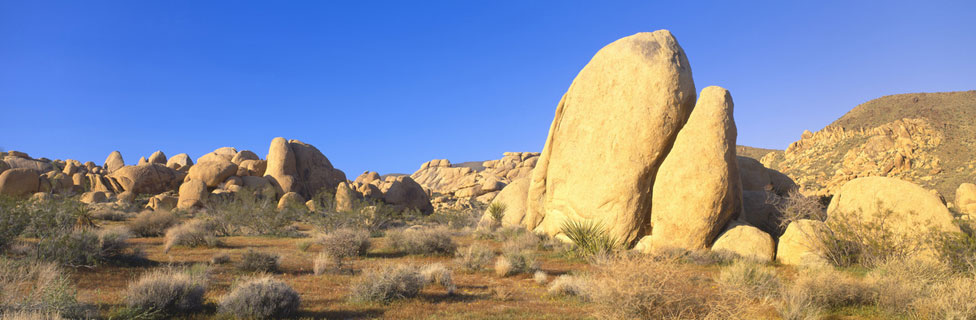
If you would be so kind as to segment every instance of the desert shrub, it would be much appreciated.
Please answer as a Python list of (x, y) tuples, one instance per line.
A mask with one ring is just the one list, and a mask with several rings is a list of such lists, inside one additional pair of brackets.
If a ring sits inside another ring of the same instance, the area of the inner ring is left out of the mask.
[(575, 255), (583, 257), (599, 254), (606, 254), (615, 251), (618, 246), (617, 240), (607, 233), (602, 225), (589, 222), (583, 222), (570, 220), (565, 222), (561, 227), (561, 232), (568, 237), (575, 246)]
[(101, 244), (98, 235), (90, 229), (80, 229), (60, 235), (40, 239), (35, 247), (35, 258), (44, 261), (53, 261), (65, 266), (76, 267), (91, 267), (96, 265), (104, 259), (101, 255)]
[(809, 197), (802, 194), (798, 190), (794, 189), (784, 198), (771, 198), (767, 199), (768, 204), (774, 206), (781, 215), (778, 219), (778, 225), (780, 230), (784, 230), (791, 222), (804, 219), (809, 219), (823, 221), (827, 218), (825, 207), (817, 197)]
[(591, 277), (590, 296), (596, 310), (596, 318), (608, 319), (723, 319), (736, 317), (740, 302), (731, 300), (732, 296), (719, 290), (718, 286), (710, 279), (694, 275), (695, 271), (673, 260), (659, 260), (640, 255), (628, 256), (618, 258), (599, 268)]
[(17, 312), (11, 312), (0, 314), (0, 320), (61, 320), (65, 319), (65, 318), (56, 313), (50, 312), (43, 312), (39, 311), (35, 312), (27, 312), (19, 311)]
[(461, 249), (457, 251), (455, 260), (461, 269), (472, 272), (484, 270), (491, 262), (495, 256), (495, 252), (489, 248), (485, 246), (472, 245)]
[(323, 253), (336, 257), (341, 257), (364, 256), (366, 255), (371, 245), (368, 231), (343, 228), (331, 232), (318, 238), (317, 242), (323, 246)]
[(420, 291), (426, 283), (424, 278), (416, 267), (407, 265), (388, 265), (377, 268), (368, 270), (362, 274), (359, 278), (353, 285), (351, 292), (351, 299), (355, 301), (368, 302), (376, 302), (387, 303), (395, 300), (415, 297)]
[(264, 276), (241, 282), (233, 287), (229, 293), (222, 298), (219, 304), (219, 309), (221, 313), (232, 315), (237, 318), (252, 319), (264, 319), (289, 317), (297, 312), (301, 302), (300, 295), (286, 283), (269, 276)]
[(664, 260), (682, 263), (692, 264), (701, 266), (718, 265), (729, 265), (741, 258), (737, 254), (725, 250), (721, 251), (703, 250), (688, 250), (676, 247), (666, 247), (653, 250), (652, 257), (657, 260)]
[(816, 303), (810, 293), (802, 288), (793, 286), (784, 286), (782, 291), (778, 300), (773, 305), (775, 309), (784, 320), (820, 320), (825, 310), (820, 304)]
[(438, 210), (428, 216), (424, 217), (424, 221), (435, 224), (448, 226), (453, 229), (462, 229), (468, 227), (476, 227), (479, 223), (480, 211), (472, 209), (446, 209), (442, 210)]
[(450, 230), (442, 227), (431, 228), (421, 227), (413, 227), (405, 230), (392, 231), (388, 233), (388, 242), (390, 247), (396, 251), (403, 252), (410, 254), (433, 255), (449, 255), (454, 253), (457, 247), (451, 236)]
[(196, 247), (200, 246), (215, 247), (221, 243), (213, 230), (213, 227), (203, 220), (194, 219), (179, 224), (168, 229), (165, 234), (164, 252), (168, 252), (172, 248), (176, 246)]
[(104, 259), (111, 259), (121, 257), (126, 255), (129, 248), (127, 241), (133, 236), (126, 227), (115, 227), (99, 230), (97, 236), (99, 240), (100, 248), (100, 256)]
[(342, 270), (342, 260), (330, 255), (323, 253), (319, 253), (313, 261), (313, 275), (320, 275), (324, 274), (329, 271), (334, 271), (336, 272)]
[(24, 211), (29, 217), (22, 236), (41, 238), (66, 234), (72, 230), (77, 226), (84, 227), (91, 227), (89, 213), (86, 205), (78, 201), (68, 198), (56, 198), (49, 201), (25, 203)]
[(453, 294), (457, 289), (453, 281), (452, 274), (445, 266), (439, 263), (427, 265), (420, 269), (420, 273), (426, 284), (437, 284), (443, 287), (449, 295)]
[(224, 264), (230, 262), (230, 257), (228, 253), (224, 252), (220, 252), (213, 255), (210, 260), (210, 264), (215, 265)]
[(54, 263), (9, 260), (5, 258), (0, 258), (0, 314), (4, 315), (17, 313), (32, 314), (44, 313), (54, 318), (58, 317), (79, 318), (86, 317), (88, 309), (76, 300), (76, 291), (69, 277)]
[(260, 193), (245, 189), (239, 192), (235, 192), (233, 196), (211, 199), (205, 211), (205, 219), (214, 223), (216, 233), (223, 236), (244, 235), (287, 236), (290, 237), (300, 235), (291, 224), (303, 218), (302, 208), (286, 208), (282, 211), (277, 210), (277, 201), (272, 197), (264, 197)]
[(590, 298), (588, 292), (590, 290), (588, 281), (580, 277), (569, 275), (561, 275), (553, 280), (550, 284), (547, 293), (552, 296), (575, 297), (586, 300)]
[(124, 221), (130, 216), (126, 212), (110, 209), (105, 209), (103, 210), (98, 210), (92, 213), (92, 218), (105, 221)]
[(538, 265), (533, 254), (527, 251), (513, 250), (507, 250), (496, 259), (495, 268), (494, 267), (496, 275), (504, 277), (526, 273), (531, 273), (538, 269)]
[(178, 223), (178, 216), (172, 212), (166, 211), (151, 211), (147, 210), (140, 213), (128, 224), (129, 229), (136, 235), (143, 237), (155, 237), (164, 235), (166, 230)]
[(780, 283), (773, 268), (750, 261), (740, 260), (727, 267), (722, 269), (718, 278), (718, 282), (729, 291), (741, 291), (745, 293), (749, 296), (760, 297), (772, 297), (779, 289)]
[(185, 270), (157, 270), (145, 274), (134, 282), (130, 283), (125, 293), (125, 302), (128, 308), (144, 311), (158, 311), (171, 316), (188, 314), (201, 309), (204, 302), (204, 295), (206, 291), (206, 276)]
[(487, 211), (492, 220), (494, 221), (499, 225), (501, 225), (502, 220), (504, 217), (506, 206), (504, 203), (493, 202), (488, 206)]
[(29, 218), (28, 207), (29, 203), (12, 198), (5, 195), (0, 195), (0, 253), (18, 236), (23, 233), (29, 222)]
[(776, 309), (784, 319), (815, 319), (828, 310), (848, 307), (873, 306), (877, 296), (877, 291), (871, 283), (828, 267), (820, 268), (804, 269), (800, 270), (792, 284), (781, 286), (779, 292), (779, 299), (774, 305)]
[(303, 252), (307, 252), (315, 242), (316, 241), (310, 240), (304, 240), (297, 243), (296, 246), (299, 250)]
[(877, 289), (877, 307), (888, 315), (911, 315), (916, 313), (920, 303), (921, 298), (929, 294), (930, 290), (940, 284), (953, 281), (954, 277), (951, 269), (945, 264), (939, 262), (916, 259), (892, 259), (880, 265), (868, 274), (868, 278), (873, 282)]
[(956, 221), (964, 232), (951, 232), (931, 231), (929, 238), (930, 245), (938, 255), (939, 261), (943, 261), (952, 269), (959, 272), (970, 272), (976, 269), (976, 237), (973, 236), (974, 232), (968, 223), (963, 223)]
[(399, 210), (395, 207), (384, 203), (381, 201), (360, 201), (355, 204), (352, 211), (337, 212), (324, 215), (315, 216), (315, 223), (327, 231), (345, 228), (368, 230), (372, 234), (378, 234), (383, 230), (389, 228), (395, 221), (409, 219), (422, 216), (416, 210)]
[(932, 286), (927, 295), (920, 297), (918, 303), (916, 303), (918, 311), (922, 318), (935, 319), (976, 319), (976, 284), (976, 278), (971, 275), (954, 278), (950, 281), (941, 282)]
[(252, 249), (248, 249), (242, 256), (240, 261), (238, 262), (237, 267), (239, 270), (247, 272), (277, 272), (279, 267), (280, 258), (277, 254), (260, 252), (256, 251)]
[(886, 208), (879, 202), (877, 211), (868, 219), (864, 219), (858, 214), (851, 212), (837, 212), (828, 221), (826, 231), (815, 235), (823, 244), (822, 257), (836, 266), (846, 267), (859, 265), (869, 267), (873, 267), (889, 260), (897, 260), (917, 255), (930, 240), (925, 238), (906, 236), (895, 231), (890, 221), (890, 217), (895, 213), (891, 210)]

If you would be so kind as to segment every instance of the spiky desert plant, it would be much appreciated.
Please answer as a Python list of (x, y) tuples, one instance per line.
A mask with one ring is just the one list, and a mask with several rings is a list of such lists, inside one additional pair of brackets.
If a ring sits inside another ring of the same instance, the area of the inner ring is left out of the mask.
[(602, 224), (596, 224), (591, 222), (571, 221), (566, 221), (561, 228), (561, 232), (568, 237), (576, 247), (575, 249), (577, 256), (586, 257), (599, 254), (606, 254), (614, 251), (618, 246), (617, 240), (606, 232)]

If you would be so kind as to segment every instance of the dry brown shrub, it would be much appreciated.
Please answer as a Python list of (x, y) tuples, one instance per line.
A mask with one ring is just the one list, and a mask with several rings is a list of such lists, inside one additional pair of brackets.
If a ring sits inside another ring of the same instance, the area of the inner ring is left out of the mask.
[(738, 300), (736, 295), (721, 291), (713, 280), (702, 276), (689, 268), (673, 260), (661, 260), (650, 257), (637, 255), (620, 257), (602, 266), (593, 274), (591, 296), (596, 308), (596, 317), (603, 319), (726, 319), (739, 317), (742, 301)]

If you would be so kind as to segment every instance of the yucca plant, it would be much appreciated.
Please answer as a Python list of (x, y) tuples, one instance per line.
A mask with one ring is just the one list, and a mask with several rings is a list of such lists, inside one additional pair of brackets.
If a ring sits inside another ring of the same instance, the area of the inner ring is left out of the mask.
[(569, 238), (575, 246), (574, 250), (576, 254), (581, 257), (585, 257), (598, 254), (604, 254), (612, 252), (619, 246), (617, 240), (606, 232), (602, 224), (596, 224), (591, 222), (571, 221), (566, 221), (561, 228), (561, 232)]
[(501, 223), (504, 216), (504, 213), (506, 209), (506, 205), (502, 203), (494, 202), (489, 205), (487, 209), (489, 214), (493, 221), (499, 224)]

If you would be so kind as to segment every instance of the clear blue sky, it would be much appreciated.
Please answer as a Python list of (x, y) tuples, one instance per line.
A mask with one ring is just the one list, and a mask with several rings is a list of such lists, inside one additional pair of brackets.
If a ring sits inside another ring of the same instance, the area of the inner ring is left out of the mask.
[(430, 158), (448, 158), (455, 162), (499, 158), (504, 151), (541, 151), (557, 102), (576, 74), (597, 50), (616, 39), (642, 31), (671, 29), (689, 56), (698, 90), (714, 84), (729, 88), (735, 101), (740, 144), (783, 149), (805, 129), (818, 130), (858, 104), (888, 94), (976, 89), (976, 6), (973, 1), (874, 4), (866, 1), (777, 1), (747, 5), (677, 1), (443, 1), (253, 1), (1, 1), (0, 16), (0, 147), (50, 158), (70, 158), (101, 163), (112, 150), (120, 150), (129, 165), (159, 148), (169, 155), (185, 152), (195, 158), (223, 145), (252, 150), (264, 157), (271, 139), (280, 135), (314, 144), (352, 178), (364, 170), (411, 173)]

